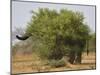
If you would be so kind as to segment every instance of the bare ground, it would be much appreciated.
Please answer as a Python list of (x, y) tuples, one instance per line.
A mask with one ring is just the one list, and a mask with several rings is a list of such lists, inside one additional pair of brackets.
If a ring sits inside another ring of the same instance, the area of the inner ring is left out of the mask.
[(45, 72), (56, 71), (60, 71), (75, 70), (80, 70), (91, 69), (89, 70), (97, 68), (96, 67), (96, 65), (95, 60), (96, 62), (95, 57), (95, 53), (91, 52), (87, 57), (86, 53), (83, 53), (82, 58), (82, 64), (77, 64), (71, 65), (73, 64), (66, 63), (66, 66), (57, 68), (53, 68), (47, 65), (45, 65), (46, 60), (42, 60), (35, 54), (17, 55), (13, 57), (12, 58), (12, 73), (14, 74), (19, 73), (23, 73), (38, 72)]

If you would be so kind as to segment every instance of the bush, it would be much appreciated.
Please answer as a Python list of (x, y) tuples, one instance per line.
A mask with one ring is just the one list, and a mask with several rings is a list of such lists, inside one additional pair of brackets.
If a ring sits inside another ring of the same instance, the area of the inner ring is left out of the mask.
[[(84, 45), (86, 44), (81, 41), (85, 40), (85, 43), (88, 37), (89, 29), (88, 24), (87, 26), (84, 22), (84, 15), (80, 12), (76, 12), (69, 10), (65, 9), (61, 9), (59, 12), (54, 9), (55, 10), (51, 10), (47, 8), (41, 8), (37, 11), (39, 12), (33, 11), (32, 12), (32, 17), (30, 22), (28, 22), (26, 30), (27, 35), (28, 35), (32, 34), (32, 38), (33, 37), (39, 40), (40, 43), (40, 40), (43, 45), (43, 47), (37, 46), (38, 50), (41, 49), (39, 52), (42, 58), (43, 57), (47, 57), (50, 61), (50, 59), (55, 60), (60, 60), (65, 54), (65, 53), (62, 48), (64, 44), (65, 49), (66, 48), (68, 47), (66, 46), (72, 46), (76, 45), (80, 46), (82, 43), (82, 46), (86, 46)], [(62, 62), (60, 62), (60, 61), (56, 63), (58, 64)]]
[(65, 66), (66, 64), (64, 60), (52, 60), (48, 62), (48, 66), (49, 65), (52, 67), (56, 67), (56, 68)]

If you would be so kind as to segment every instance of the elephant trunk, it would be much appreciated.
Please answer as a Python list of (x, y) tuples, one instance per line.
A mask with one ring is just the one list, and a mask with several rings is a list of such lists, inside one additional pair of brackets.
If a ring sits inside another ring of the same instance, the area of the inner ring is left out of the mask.
[(16, 35), (16, 38), (20, 40), (24, 40), (28, 39), (31, 35), (24, 35), (22, 36)]

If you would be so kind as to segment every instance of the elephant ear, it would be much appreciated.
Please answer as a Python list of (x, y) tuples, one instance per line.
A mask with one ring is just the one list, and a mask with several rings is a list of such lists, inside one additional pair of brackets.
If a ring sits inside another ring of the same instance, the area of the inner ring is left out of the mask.
[(16, 35), (16, 38), (20, 40), (25, 40), (29, 38), (30, 36), (25, 35), (23, 36)]

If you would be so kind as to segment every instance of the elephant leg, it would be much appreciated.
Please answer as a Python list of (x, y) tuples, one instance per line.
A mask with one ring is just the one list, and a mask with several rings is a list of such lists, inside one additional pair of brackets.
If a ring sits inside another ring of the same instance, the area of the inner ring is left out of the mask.
[(77, 52), (76, 55), (75, 63), (77, 64), (81, 64), (82, 58), (82, 52)]
[(75, 57), (75, 52), (74, 51), (70, 51), (69, 56), (69, 61), (72, 65), (74, 63)]

